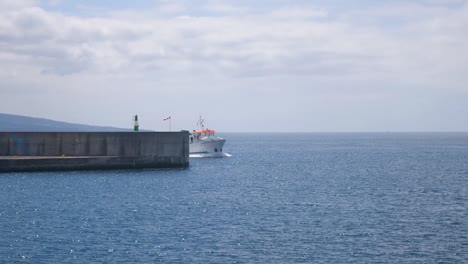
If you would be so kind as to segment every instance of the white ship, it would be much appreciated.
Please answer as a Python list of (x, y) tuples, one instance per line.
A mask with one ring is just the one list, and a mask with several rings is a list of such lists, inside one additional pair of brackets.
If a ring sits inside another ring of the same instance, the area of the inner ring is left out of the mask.
[(223, 152), (223, 147), (226, 141), (224, 138), (218, 137), (215, 136), (215, 130), (209, 129), (204, 127), (204, 121), (201, 116), (197, 124), (199, 126), (199, 130), (194, 130), (190, 136), (189, 143), (189, 153), (191, 158), (216, 157), (230, 157), (231, 155), (227, 153)]

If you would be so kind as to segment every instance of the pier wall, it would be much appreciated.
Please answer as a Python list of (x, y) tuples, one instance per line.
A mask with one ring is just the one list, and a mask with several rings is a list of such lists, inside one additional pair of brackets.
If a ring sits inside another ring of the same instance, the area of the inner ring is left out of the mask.
[(155, 168), (178, 167), (187, 167), (189, 163), (189, 146), (188, 142), (189, 134), (186, 130), (179, 132), (0, 132), (0, 172), (12, 171), (61, 170), (132, 168)]

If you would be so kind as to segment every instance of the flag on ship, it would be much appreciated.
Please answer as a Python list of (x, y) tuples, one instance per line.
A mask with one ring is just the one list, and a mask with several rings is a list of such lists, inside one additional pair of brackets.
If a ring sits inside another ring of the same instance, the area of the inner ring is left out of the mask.
[(170, 120), (171, 118), (171, 116), (169, 116), (165, 118), (164, 117), (163, 121)]

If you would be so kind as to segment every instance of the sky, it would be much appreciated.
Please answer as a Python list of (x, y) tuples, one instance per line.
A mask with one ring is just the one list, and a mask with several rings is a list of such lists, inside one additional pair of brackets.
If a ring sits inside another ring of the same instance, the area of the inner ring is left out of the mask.
[(468, 1), (464, 0), (325, 0), (292, 1), (278, 0), (239, 1), (197, 0), (186, 1), (154, 0), (79, 0), (0, 0), (0, 112), (46, 118), (75, 123), (132, 128), (132, 116), (138, 114), (141, 128), (164, 131), (170, 128), (164, 117), (172, 116), (171, 130), (195, 130), (199, 115), (203, 116), (206, 126), (219, 132), (325, 132), (468, 131)]

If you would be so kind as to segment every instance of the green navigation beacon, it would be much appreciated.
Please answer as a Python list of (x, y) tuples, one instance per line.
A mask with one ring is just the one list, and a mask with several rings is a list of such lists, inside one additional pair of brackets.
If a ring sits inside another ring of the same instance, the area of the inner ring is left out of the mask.
[(139, 130), (138, 115), (135, 115), (134, 118), (134, 130), (135, 132), (139, 131)]

